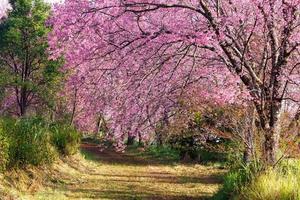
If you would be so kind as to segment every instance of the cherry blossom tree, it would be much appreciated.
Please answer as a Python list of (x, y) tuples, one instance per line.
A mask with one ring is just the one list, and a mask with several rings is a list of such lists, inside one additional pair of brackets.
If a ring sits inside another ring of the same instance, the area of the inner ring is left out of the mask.
[[(53, 59), (64, 55), (66, 62), (65, 69), (73, 72), (77, 78), (83, 79), (88, 86), (80, 89), (90, 94), (85, 96), (85, 102), (95, 102), (90, 106), (84, 105), (94, 113), (103, 112), (112, 119), (113, 129), (116, 135), (121, 135), (126, 131), (137, 132), (136, 127), (149, 127), (163, 116), (164, 111), (176, 106), (178, 97), (182, 91), (195, 87), (202, 87), (200, 97), (216, 97), (211, 99), (215, 101), (234, 102), (242, 98), (250, 100), (255, 107), (261, 132), (265, 138), (264, 147), (265, 161), (270, 164), (275, 163), (280, 135), (280, 114), (285, 101), (297, 102), (299, 77), (299, 45), (300, 39), (299, 0), (191, 0), (187, 1), (173, 0), (120, 0), (116, 1), (100, 0), (91, 1), (87, 0), (78, 1), (74, 0), (67, 0), (63, 5), (55, 6), (54, 15), (50, 21), (54, 29), (49, 38)], [(93, 90), (88, 91), (90, 86), (94, 86)]]

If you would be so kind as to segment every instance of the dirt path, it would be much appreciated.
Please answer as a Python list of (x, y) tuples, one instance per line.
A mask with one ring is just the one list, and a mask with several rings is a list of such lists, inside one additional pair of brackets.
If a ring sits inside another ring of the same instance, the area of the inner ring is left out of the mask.
[(68, 161), (68, 164), (62, 163), (55, 167), (59, 176), (53, 179), (46, 189), (29, 196), (24, 195), (24, 199), (45, 199), (49, 200), (72, 199), (78, 199), (137, 200), (143, 199), (164, 200), (183, 200), (206, 199), (216, 192), (220, 184), (220, 176), (223, 172), (221, 170), (211, 167), (206, 167), (201, 165), (165, 164), (151, 160), (147, 160), (127, 154), (121, 154), (111, 151), (100, 152), (99, 148), (93, 145), (82, 145), (82, 150), (86, 157), (93, 161), (86, 161), (78, 160)]

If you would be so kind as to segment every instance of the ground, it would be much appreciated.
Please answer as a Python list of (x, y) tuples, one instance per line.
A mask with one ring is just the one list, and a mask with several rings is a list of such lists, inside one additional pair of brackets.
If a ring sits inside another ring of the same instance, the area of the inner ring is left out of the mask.
[[(182, 164), (158, 161), (136, 156), (129, 153), (118, 153), (111, 151), (107, 151), (101, 152), (97, 146), (85, 143), (82, 147), (82, 154), (86, 157), (85, 161), (79, 154), (73, 158), (68, 158), (53, 165), (53, 170), (47, 172), (48, 175), (43, 178), (43, 187), (37, 187), (34, 182), (28, 185), (25, 192), (18, 193), (22, 200), (51, 200), (78, 199), (137, 200), (142, 199), (165, 200), (182, 200), (207, 199), (217, 191), (221, 182), (221, 175), (225, 172), (215, 167), (204, 166), (197, 164)], [(36, 172), (31, 173), (36, 175)]]

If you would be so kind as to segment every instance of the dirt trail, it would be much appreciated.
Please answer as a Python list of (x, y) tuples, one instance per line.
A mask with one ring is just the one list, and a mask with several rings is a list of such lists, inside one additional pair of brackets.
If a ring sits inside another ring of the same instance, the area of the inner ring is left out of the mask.
[(57, 165), (55, 169), (59, 175), (51, 181), (47, 188), (32, 195), (24, 195), (24, 199), (46, 199), (44, 200), (79, 199), (136, 200), (144, 199), (163, 200), (183, 200), (208, 199), (211, 195), (217, 191), (220, 184), (220, 175), (222, 175), (223, 171), (215, 168), (192, 164), (164, 164), (160, 162), (145, 159), (128, 154), (122, 154), (111, 151), (101, 152), (96, 145), (85, 144), (81, 147), (83, 152), (90, 161), (80, 159), (71, 161)]

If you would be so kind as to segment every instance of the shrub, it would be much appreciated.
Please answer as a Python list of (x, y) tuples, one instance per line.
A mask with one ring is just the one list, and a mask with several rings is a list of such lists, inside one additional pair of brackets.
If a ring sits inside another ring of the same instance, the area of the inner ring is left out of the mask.
[(200, 159), (202, 163), (214, 162), (225, 163), (227, 160), (227, 155), (226, 153), (210, 151), (203, 149), (201, 149), (200, 151), (199, 149)]
[(143, 155), (153, 157), (160, 160), (167, 161), (165, 160), (172, 161), (178, 161), (180, 158), (179, 151), (176, 150), (168, 146), (157, 146), (153, 145), (148, 147), (147, 147), (143, 153)]
[(251, 181), (255, 180), (256, 176), (262, 171), (263, 171), (263, 166), (259, 161), (255, 160), (250, 163), (246, 164), (244, 162), (242, 158), (242, 155), (238, 152), (235, 153), (231, 152), (232, 153), (228, 153), (226, 160), (226, 165), (229, 169), (229, 172), (224, 177), (223, 186), (213, 198), (215, 200), (228, 200), (237, 199), (237, 195), (241, 192), (242, 188), (249, 184)]
[(229, 200), (234, 199), (234, 198), (239, 192), (241, 188), (242, 187), (250, 180), (252, 175), (248, 169), (241, 169), (239, 170), (233, 170), (228, 173), (224, 178), (223, 186), (222, 187), (220, 191), (215, 195), (213, 199), (216, 200)]
[(45, 123), (42, 119), (36, 118), (23, 118), (16, 120), (10, 119), (6, 119), (2, 121), (3, 130), (6, 134), (8, 139), (9, 145), (9, 153), (8, 151), (9, 159), (9, 167), (22, 166), (30, 164), (34, 165), (38, 165), (46, 163), (51, 163), (54, 159), (56, 154), (54, 149), (50, 144), (50, 138), (49, 132)]
[(79, 133), (75, 128), (68, 125), (60, 124), (54, 124), (50, 126), (51, 136), (51, 141), (52, 143), (61, 154), (66, 155), (71, 155), (76, 153), (78, 149), (80, 143), (80, 139), (81, 137)]

